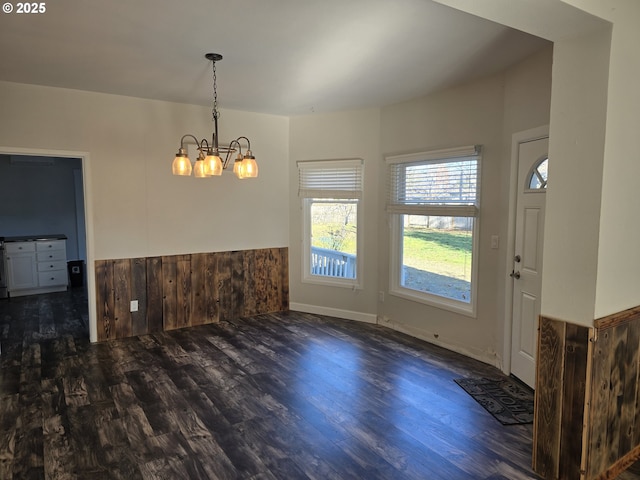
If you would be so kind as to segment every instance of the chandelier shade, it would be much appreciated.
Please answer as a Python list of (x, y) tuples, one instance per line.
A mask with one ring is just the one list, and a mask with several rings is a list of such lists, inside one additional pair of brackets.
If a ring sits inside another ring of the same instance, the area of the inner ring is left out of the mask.
[(242, 178), (254, 178), (258, 176), (258, 166), (255, 157), (251, 156), (245, 155), (241, 165), (242, 171)]
[(178, 152), (173, 162), (172, 167), (172, 171), (173, 175), (190, 176), (192, 171), (192, 167), (191, 162), (186, 154)]
[[(237, 178), (241, 179), (248, 178), (254, 178), (258, 176), (258, 165), (252, 153), (249, 139), (245, 136), (241, 136), (230, 142), (228, 146), (220, 146), (218, 134), (218, 120), (220, 116), (217, 103), (217, 91), (216, 62), (222, 60), (222, 55), (214, 53), (208, 53), (204, 56), (212, 62), (213, 80), (213, 101), (212, 116), (214, 127), (210, 144), (206, 139), (198, 140), (196, 136), (189, 134), (183, 135), (180, 141), (180, 146), (172, 164), (172, 174), (178, 176), (189, 176), (193, 173), (195, 178), (206, 178), (214, 176), (221, 176), (223, 172), (231, 164), (230, 160), (233, 153), (238, 152), (233, 165), (233, 171)], [(196, 145), (198, 156), (194, 164), (192, 165), (185, 146), (187, 140)], [(246, 143), (246, 149), (243, 155), (243, 143)]]

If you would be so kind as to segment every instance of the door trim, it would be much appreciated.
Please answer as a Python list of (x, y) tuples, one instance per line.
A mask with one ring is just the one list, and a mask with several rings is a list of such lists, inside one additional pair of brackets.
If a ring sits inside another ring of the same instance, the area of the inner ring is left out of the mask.
[(97, 342), (97, 319), (95, 303), (94, 235), (93, 207), (92, 202), (92, 190), (90, 170), (90, 154), (88, 152), (48, 149), (26, 148), (0, 146), (0, 154), (7, 155), (27, 155), (36, 156), (59, 157), (80, 158), (82, 167), (82, 176), (84, 195), (85, 235), (86, 241), (87, 273), (86, 277), (87, 285), (89, 328), (90, 342)]
[(501, 370), (508, 376), (511, 372), (512, 322), (513, 310), (513, 282), (509, 281), (515, 250), (516, 209), (517, 205), (518, 177), (518, 161), (520, 144), (545, 138), (549, 136), (549, 124), (512, 134), (511, 150), (509, 197), (509, 212), (507, 232), (507, 251), (502, 263), (503, 276), (501, 280), (504, 284), (504, 312), (503, 327), (502, 360)]

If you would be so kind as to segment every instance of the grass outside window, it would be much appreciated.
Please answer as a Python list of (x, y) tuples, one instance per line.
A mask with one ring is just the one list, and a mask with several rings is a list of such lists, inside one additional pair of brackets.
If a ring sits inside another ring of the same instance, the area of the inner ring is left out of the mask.
[(402, 249), (400, 286), (417, 291), (440, 296), (469, 304), (471, 297), (472, 257), (473, 247), (473, 217), (438, 217), (405, 215), (402, 229)]

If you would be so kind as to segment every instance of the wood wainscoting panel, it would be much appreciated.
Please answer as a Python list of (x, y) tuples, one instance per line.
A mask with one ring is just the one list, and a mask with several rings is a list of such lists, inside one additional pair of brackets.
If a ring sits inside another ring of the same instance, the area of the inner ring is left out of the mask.
[(535, 471), (545, 478), (579, 479), (581, 467), (582, 437), (582, 425), (585, 397), (585, 386), (589, 337), (589, 328), (541, 317), (539, 325), (538, 359), (535, 407), (533, 464)]
[(533, 467), (536, 472), (545, 478), (558, 478), (560, 449), (560, 437), (562, 405), (562, 382), (564, 361), (565, 329), (565, 323), (541, 317), (539, 323), (539, 339), (538, 343), (534, 419)]
[(130, 310), (131, 292), (132, 279), (131, 272), (131, 260), (127, 259), (113, 260), (114, 292), (114, 297), (115, 301), (114, 308), (114, 314), (115, 334), (116, 338), (124, 338), (132, 335), (132, 319)]
[(638, 366), (640, 362), (640, 308), (636, 307), (595, 321), (596, 337), (594, 344), (594, 352), (593, 385), (594, 393), (589, 410), (591, 414), (588, 449), (588, 478), (613, 479), (640, 457), (640, 439), (637, 430), (640, 426), (640, 418)]
[(95, 261), (96, 289), (97, 330), (97, 337), (98, 341), (110, 340), (115, 338), (115, 328), (113, 324), (114, 314), (114, 306), (115, 302), (114, 293), (113, 261), (109, 260)]
[(172, 330), (176, 328), (178, 324), (177, 313), (178, 308), (177, 277), (177, 263), (176, 256), (164, 256), (161, 260), (162, 282), (163, 330)]
[(143, 334), (149, 331), (148, 323), (147, 304), (147, 258), (134, 258), (131, 262), (131, 297), (138, 300), (138, 311), (131, 313), (132, 324), (131, 329), (132, 336)]
[[(99, 260), (95, 262), (96, 282), (96, 298), (98, 317), (98, 341), (102, 341), (217, 322), (234, 318), (289, 310), (288, 247), (227, 252), (219, 252), (127, 259)], [(130, 312), (132, 300), (138, 300), (138, 311)]]
[(162, 257), (148, 257), (146, 261), (146, 327), (148, 333), (159, 332), (163, 330), (163, 290), (162, 267)]
[(559, 466), (560, 478), (573, 479), (579, 479), (582, 466), (578, 459), (580, 459), (583, 446), (583, 428), (585, 399), (588, 375), (587, 368), (587, 360), (589, 353), (589, 342), (590, 328), (573, 324), (565, 324), (565, 348), (563, 392), (561, 432), (560, 439), (560, 455), (562, 459)]
[(217, 292), (217, 297), (216, 301), (218, 305), (218, 319), (221, 321), (226, 321), (232, 319), (232, 294), (231, 271), (231, 252), (222, 252), (220, 253), (216, 253), (217, 268), (215, 277), (217, 280), (216, 284)]
[(534, 436), (533, 467), (545, 479), (574, 479), (595, 480), (614, 479), (640, 457), (640, 306), (595, 321), (593, 329), (541, 316), (539, 333)]
[[(231, 292), (230, 296), (231, 318), (236, 318), (244, 316), (245, 294), (245, 269), (248, 268), (245, 262), (252, 255), (251, 252), (244, 253), (241, 251), (235, 251), (230, 253), (230, 278)], [(250, 280), (251, 274), (246, 277)], [(251, 297), (246, 300), (251, 302)]]
[(213, 254), (195, 254), (191, 256), (191, 285), (193, 298), (192, 325), (198, 325), (216, 322), (217, 320), (213, 306), (215, 304), (215, 294), (212, 288), (207, 288), (212, 282), (212, 277), (214, 268), (212, 264)]
[(598, 332), (597, 339), (594, 343), (592, 377), (591, 402), (592, 407), (598, 406), (599, 410), (591, 414), (589, 420), (589, 441), (588, 448), (589, 452), (587, 470), (594, 472), (600, 472), (606, 470), (608, 463), (608, 453), (610, 449), (609, 440), (609, 425), (611, 394), (613, 385), (611, 376), (612, 358), (611, 352), (612, 342), (612, 332), (608, 330)]
[(176, 312), (176, 323), (174, 328), (183, 328), (192, 325), (192, 318), (193, 298), (191, 284), (191, 255), (179, 255), (174, 257), (176, 258), (176, 289), (177, 293)]
[(640, 345), (640, 321), (630, 323), (628, 333), (628, 345), (632, 348), (628, 348), (624, 357), (625, 371), (625, 383), (624, 390), (628, 392), (633, 391), (634, 395), (627, 396), (622, 406), (622, 411), (621, 420), (623, 425), (629, 425), (629, 430), (625, 432), (620, 443), (620, 453), (631, 451), (634, 446), (640, 445), (640, 412), (638, 412), (640, 399), (640, 383), (639, 379), (640, 371), (640, 352), (636, 351), (631, 347), (634, 345)]

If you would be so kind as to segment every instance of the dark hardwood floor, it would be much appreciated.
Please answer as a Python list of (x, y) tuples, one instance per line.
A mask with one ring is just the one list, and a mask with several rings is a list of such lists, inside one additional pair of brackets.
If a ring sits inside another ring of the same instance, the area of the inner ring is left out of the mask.
[(539, 478), (530, 470), (532, 426), (502, 426), (452, 381), (455, 377), (500, 374), (497, 369), (382, 327), (294, 312), (267, 315), (100, 344), (89, 344), (85, 296), (78, 291), (0, 300), (0, 328), (2, 347), (0, 379), (0, 479), (349, 479), (510, 480)]

